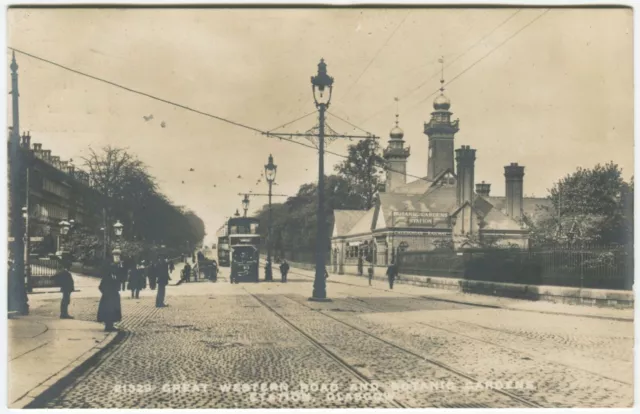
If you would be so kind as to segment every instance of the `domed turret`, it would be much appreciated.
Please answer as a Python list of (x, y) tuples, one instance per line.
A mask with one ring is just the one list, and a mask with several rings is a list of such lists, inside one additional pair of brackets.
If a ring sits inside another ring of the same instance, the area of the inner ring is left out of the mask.
[(393, 140), (402, 140), (404, 136), (404, 131), (399, 127), (399, 123), (398, 119), (399, 115), (396, 115), (396, 124), (394, 128), (390, 131), (390, 138)]
[(435, 110), (449, 110), (451, 103), (449, 99), (445, 95), (441, 93), (440, 95), (436, 97), (434, 101), (433, 106)]

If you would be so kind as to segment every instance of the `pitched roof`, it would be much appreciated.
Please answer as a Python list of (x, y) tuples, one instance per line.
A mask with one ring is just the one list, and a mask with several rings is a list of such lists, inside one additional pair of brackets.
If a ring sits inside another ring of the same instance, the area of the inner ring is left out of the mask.
[(337, 237), (346, 235), (354, 226), (367, 212), (366, 210), (334, 210), (334, 218), (333, 237)]
[[(535, 220), (545, 213), (538, 207), (551, 207), (551, 201), (547, 198), (525, 197), (523, 200), (523, 212), (528, 216)], [(481, 197), (493, 205), (497, 209), (503, 212), (506, 212), (506, 197), (484, 196)]]
[(375, 206), (368, 210), (363, 213), (365, 213), (354, 225), (348, 232), (347, 235), (351, 235), (366, 234), (371, 233), (372, 229), (374, 215), (376, 208)]
[(422, 177), (411, 182), (393, 189), (392, 189), (391, 193), (406, 194), (424, 194), (428, 190), (432, 183), (433, 182), (426, 177)]

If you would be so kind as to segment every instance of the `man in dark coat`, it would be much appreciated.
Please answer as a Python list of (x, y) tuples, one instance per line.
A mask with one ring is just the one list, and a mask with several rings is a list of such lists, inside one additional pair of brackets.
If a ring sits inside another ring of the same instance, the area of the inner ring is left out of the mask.
[(158, 261), (157, 274), (157, 279), (158, 289), (156, 299), (156, 307), (165, 307), (167, 306), (164, 302), (165, 299), (166, 287), (169, 282), (170, 278), (168, 268), (168, 264), (164, 260)]
[(105, 331), (115, 331), (114, 323), (121, 321), (122, 316), (121, 311), (120, 294), (119, 296), (120, 283), (118, 276), (119, 268), (116, 263), (111, 265), (107, 265), (103, 271), (103, 275), (99, 287), (99, 289), (102, 294), (99, 304), (97, 320), (105, 324)]
[(157, 261), (153, 261), (150, 265), (147, 270), (149, 281), (149, 285), (151, 290), (155, 290), (156, 289), (157, 279), (157, 273), (158, 265)]
[(182, 273), (182, 279), (186, 282), (190, 282), (191, 272), (192, 269), (189, 263), (186, 263), (183, 268)]
[(139, 299), (140, 290), (144, 289), (145, 279), (145, 269), (143, 263), (130, 270), (129, 287), (131, 291), (131, 298)]
[(74, 281), (72, 276), (70, 272), (69, 273), (70, 264), (66, 261), (62, 263), (63, 269), (55, 274), (53, 278), (55, 283), (61, 288), (62, 296), (61, 304), (60, 309), (60, 319), (73, 319), (73, 317), (69, 315), (68, 310), (70, 302), (70, 298), (71, 294), (74, 290)]
[(211, 275), (211, 279), (214, 283), (215, 282), (217, 281), (218, 267), (217, 263), (214, 259), (212, 262)]
[(398, 268), (396, 264), (392, 263), (393, 264), (389, 265), (386, 273), (388, 278), (390, 289), (393, 289), (393, 285), (395, 280), (398, 275)]
[(285, 258), (285, 260), (283, 260), (280, 266), (281, 278), (282, 282), (285, 283), (287, 282), (287, 276), (289, 269), (290, 268), (288, 263)]
[(363, 275), (363, 259), (361, 255), (360, 257), (358, 257), (357, 267), (358, 275)]

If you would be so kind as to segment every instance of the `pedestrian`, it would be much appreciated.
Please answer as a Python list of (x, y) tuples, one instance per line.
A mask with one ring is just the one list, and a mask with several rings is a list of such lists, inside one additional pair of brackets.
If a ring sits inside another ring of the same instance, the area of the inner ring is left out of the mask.
[(105, 266), (99, 288), (102, 295), (100, 299), (98, 311), (97, 320), (105, 324), (105, 331), (111, 332), (117, 330), (114, 327), (115, 322), (120, 322), (122, 317), (121, 310), (120, 296), (119, 294), (120, 282), (118, 278), (118, 263)]
[(70, 302), (70, 298), (71, 294), (74, 290), (74, 281), (72, 276), (70, 272), (69, 273), (70, 263), (67, 261), (62, 261), (62, 270), (56, 273), (53, 277), (54, 282), (61, 288), (62, 296), (60, 308), (60, 319), (73, 319), (73, 317), (69, 315), (68, 310)]
[(157, 259), (151, 262), (147, 270), (147, 273), (149, 281), (149, 285), (151, 290), (156, 290), (157, 280), (158, 266)]
[(121, 291), (125, 291), (127, 287), (127, 280), (128, 270), (124, 260), (116, 264), (115, 263), (119, 284), (120, 282), (120, 289)]
[(131, 291), (131, 299), (138, 299), (140, 291), (143, 287), (145, 279), (145, 268), (143, 262), (130, 270), (129, 284), (129, 288)]
[(211, 271), (212, 281), (215, 282), (217, 281), (218, 267), (217, 263), (214, 259), (212, 262), (212, 269)]
[(280, 266), (281, 278), (283, 283), (286, 283), (287, 281), (287, 276), (289, 269), (289, 265), (286, 260), (283, 260)]
[(271, 262), (268, 260), (267, 259), (265, 266), (265, 280), (272, 280), (272, 269)]
[(169, 306), (164, 303), (166, 290), (166, 286), (168, 285), (170, 278), (168, 270), (168, 265), (164, 260), (159, 263), (157, 282), (158, 288), (156, 299), (156, 307), (164, 307)]
[(373, 266), (370, 266), (368, 269), (368, 278), (369, 286), (372, 286), (372, 283), (374, 271)]
[(389, 265), (386, 273), (388, 278), (389, 284), (390, 289), (393, 289), (393, 285), (395, 280), (398, 275), (398, 268), (396, 264), (392, 263), (393, 264)]
[(173, 261), (169, 261), (169, 272), (172, 273), (175, 269), (175, 267)]
[(363, 260), (362, 256), (359, 256), (358, 258), (357, 267), (358, 275), (362, 276), (363, 274)]
[(325, 280), (329, 278), (329, 275), (327, 270), (325, 266), (324, 272), (325, 274)]
[(182, 274), (182, 280), (188, 283), (189, 282), (190, 282), (191, 271), (192, 269), (189, 263), (186, 263), (183, 269)]

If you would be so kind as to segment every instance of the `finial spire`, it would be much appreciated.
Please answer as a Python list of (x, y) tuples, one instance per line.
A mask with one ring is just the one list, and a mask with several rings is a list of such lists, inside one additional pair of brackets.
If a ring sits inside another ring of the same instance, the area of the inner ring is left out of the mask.
[(396, 116), (395, 114), (396, 119), (395, 122), (397, 127), (399, 124), (399, 99), (400, 98), (396, 97), (394, 99), (396, 103)]
[(438, 62), (441, 63), (441, 77), (440, 82), (441, 84), (440, 91), (442, 95), (444, 91), (444, 82), (445, 84), (444, 75), (444, 57), (442, 56), (439, 60), (438, 58)]

